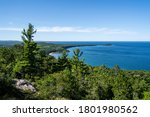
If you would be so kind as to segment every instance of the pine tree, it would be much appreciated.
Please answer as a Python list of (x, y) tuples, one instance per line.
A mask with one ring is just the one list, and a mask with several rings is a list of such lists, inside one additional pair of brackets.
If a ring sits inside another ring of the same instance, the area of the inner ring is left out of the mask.
[(31, 24), (30, 23), (27, 30), (24, 29), (22, 33), (22, 38), (24, 46), (23, 51), (23, 57), (18, 61), (17, 62), (16, 67), (15, 65), (14, 71), (17, 73), (19, 73), (23, 75), (23, 78), (28, 78), (32, 80), (35, 80), (34, 77), (35, 76), (37, 72), (36, 73), (37, 69), (37, 61), (36, 57), (38, 53), (37, 43), (34, 42), (33, 37), (35, 36), (33, 36), (36, 32), (36, 30), (34, 30), (34, 26)]

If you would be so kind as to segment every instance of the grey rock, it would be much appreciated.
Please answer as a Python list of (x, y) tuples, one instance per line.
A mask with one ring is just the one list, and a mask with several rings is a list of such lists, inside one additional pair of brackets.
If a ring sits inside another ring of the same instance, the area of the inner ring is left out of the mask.
[(36, 90), (32, 83), (31, 83), (28, 81), (24, 79), (16, 79), (14, 80), (15, 86), (15, 87), (21, 90), (27, 91), (36, 92)]

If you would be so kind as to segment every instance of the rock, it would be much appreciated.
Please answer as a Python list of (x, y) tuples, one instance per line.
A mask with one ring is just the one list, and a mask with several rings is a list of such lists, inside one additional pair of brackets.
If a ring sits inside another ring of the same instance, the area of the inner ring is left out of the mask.
[(138, 74), (136, 75), (132, 76), (134, 77), (140, 77), (140, 75)]
[(25, 80), (21, 79), (19, 80), (18, 80), (16, 85), (18, 86), (27, 84), (28, 83), (29, 85), (29, 82)]
[(16, 79), (14, 80), (15, 86), (15, 87), (21, 90), (27, 91), (36, 92), (36, 90), (32, 83), (31, 83), (28, 81), (24, 79)]

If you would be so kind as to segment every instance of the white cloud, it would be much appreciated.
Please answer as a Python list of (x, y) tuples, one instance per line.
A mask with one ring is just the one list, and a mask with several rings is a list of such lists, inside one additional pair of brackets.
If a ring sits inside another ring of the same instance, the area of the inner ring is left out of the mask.
[(41, 27), (37, 28), (37, 31), (40, 32), (83, 32), (87, 33), (98, 32), (103, 32), (107, 30), (107, 28), (88, 28), (74, 27), (63, 27), (58, 26), (54, 27)]
[(19, 28), (0, 28), (0, 31), (21, 31), (23, 29)]
[(102, 28), (88, 28), (74, 27), (61, 27), (58, 26), (54, 27), (41, 27), (37, 28), (37, 31), (40, 32), (56, 32), (54, 33), (63, 32), (71, 32), (86, 33), (93, 33), (108, 34), (136, 34), (137, 32), (130, 31), (117, 29)]
[[(102, 28), (90, 28), (74, 27), (64, 27), (57, 26), (53, 27), (38, 27), (37, 30), (39, 32), (48, 32), (59, 33), (66, 32), (70, 33), (68, 32), (79, 33), (92, 33), (107, 34), (126, 34), (130, 35), (137, 34), (137, 32), (130, 31), (118, 29)], [(20, 28), (0, 28), (0, 31), (22, 31), (22, 29)]]
[(75, 30), (75, 28), (71, 27), (61, 27), (58, 26), (54, 27), (41, 27), (37, 28), (37, 31), (40, 32), (74, 32)]

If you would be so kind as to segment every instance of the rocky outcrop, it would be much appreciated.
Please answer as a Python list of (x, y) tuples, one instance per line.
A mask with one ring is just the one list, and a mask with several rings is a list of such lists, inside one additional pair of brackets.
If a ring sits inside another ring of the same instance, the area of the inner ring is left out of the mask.
[(26, 91), (36, 92), (36, 90), (33, 84), (28, 81), (24, 79), (15, 79), (14, 82), (16, 88), (21, 90)]

